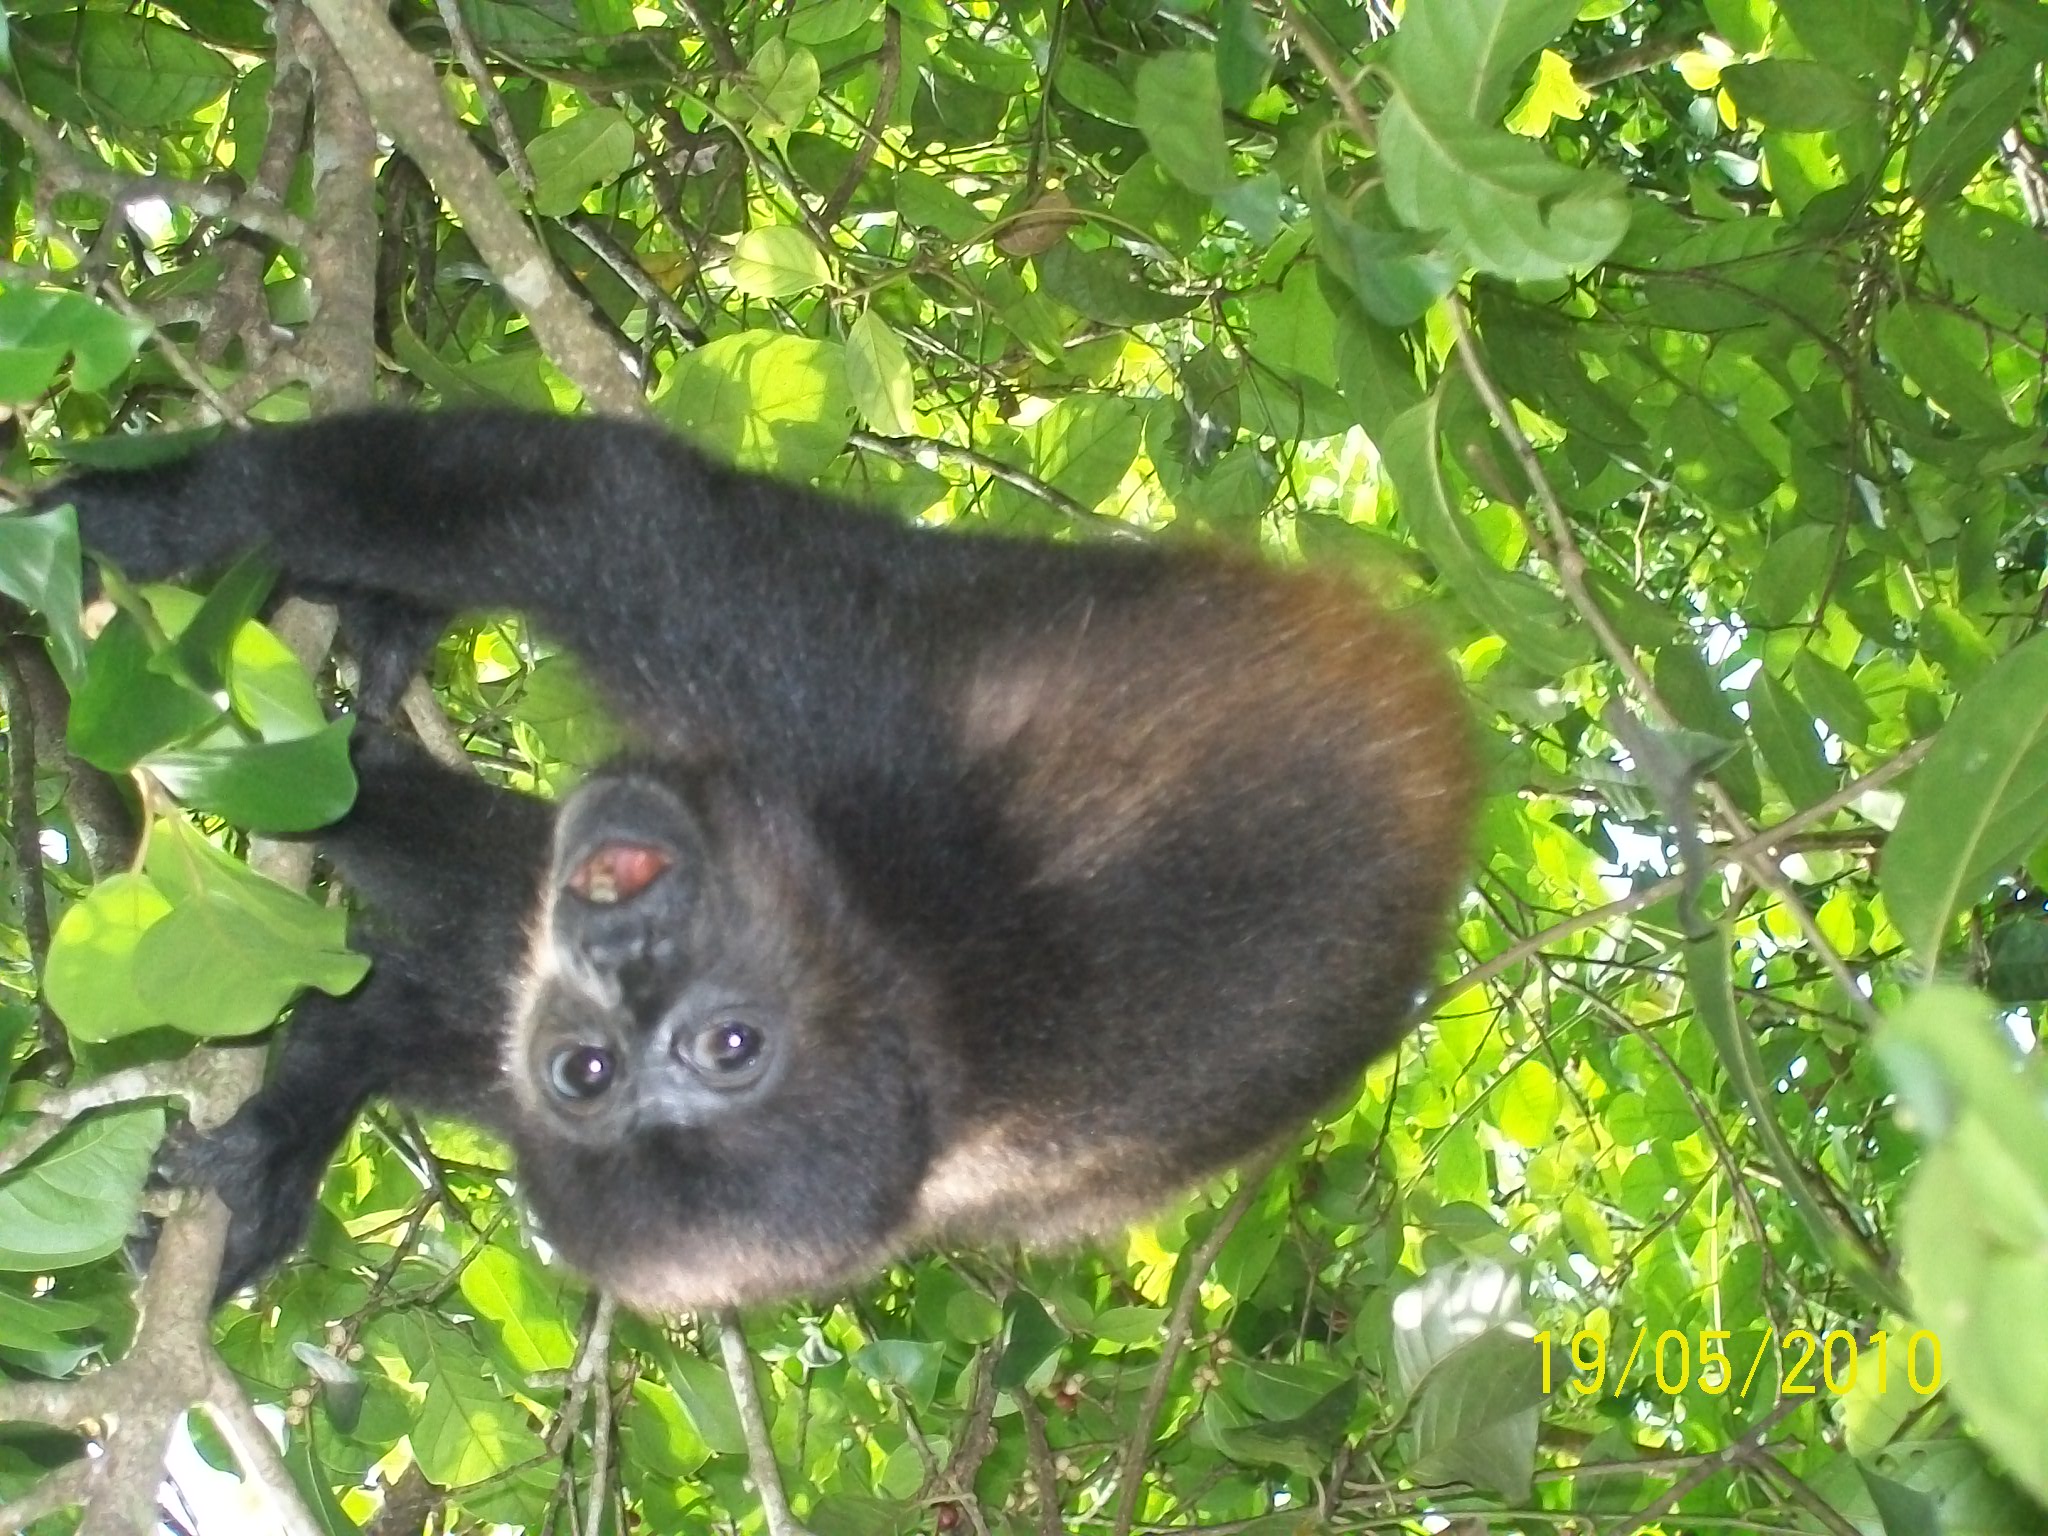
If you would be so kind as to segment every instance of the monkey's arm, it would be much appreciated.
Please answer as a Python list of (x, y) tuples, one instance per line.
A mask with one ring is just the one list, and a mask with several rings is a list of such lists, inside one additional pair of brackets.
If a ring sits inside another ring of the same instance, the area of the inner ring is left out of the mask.
[(259, 1279), (302, 1243), (322, 1177), (366, 1100), (391, 1089), (399, 1065), (414, 1064), (413, 1078), (431, 1085), (416, 1067), (432, 1055), (454, 1083), (491, 1065), (484, 1040), (449, 1028), (435, 1013), (396, 952), (373, 953), (372, 973), (355, 993), (340, 999), (309, 993), (295, 1008), (269, 1081), (219, 1129), (174, 1147), (164, 1169), (176, 1183), (214, 1188), (232, 1212), (215, 1301)]
[(176, 1151), (167, 1170), (179, 1181), (215, 1187), (233, 1212), (220, 1282), (222, 1297), (262, 1276), (301, 1242), (324, 1173), (365, 1101), (381, 1094), (493, 1124), (497, 1114), (504, 977), (516, 966), (520, 916), (546, 859), (550, 812), (545, 805), (431, 763), (418, 748), (371, 734), (355, 754), (361, 789), (356, 806), (324, 842), (350, 882), (370, 895), (382, 929), (403, 940), (371, 944), (372, 970), (361, 988), (344, 999), (308, 993), (294, 1010), (269, 1081), (224, 1127)]
[(524, 611), (595, 665), (625, 641), (641, 664), (717, 665), (733, 648), (729, 632), (742, 594), (752, 637), (799, 633), (829, 652), (840, 629), (859, 634), (847, 593), (869, 591), (901, 570), (905, 544), (922, 544), (889, 519), (713, 463), (667, 432), (623, 421), (501, 411), (367, 411), (226, 435), (181, 460), (138, 470), (85, 470), (42, 492), (40, 504), (76, 503), (85, 545), (136, 579), (158, 579), (218, 566), (248, 547), (267, 542), (291, 582), (331, 597), (416, 645), (459, 609)]

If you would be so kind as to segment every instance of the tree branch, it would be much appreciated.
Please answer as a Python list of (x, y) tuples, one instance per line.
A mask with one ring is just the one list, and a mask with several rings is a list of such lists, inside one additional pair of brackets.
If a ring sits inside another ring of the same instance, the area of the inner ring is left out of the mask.
[(79, 191), (108, 201), (120, 214), (137, 202), (155, 199), (189, 208), (202, 216), (222, 219), (293, 245), (301, 244), (307, 232), (305, 224), (276, 201), (260, 194), (241, 195), (213, 183), (184, 181), (155, 175), (126, 175), (75, 153), (8, 87), (0, 83), (0, 118), (23, 139), (35, 160), (38, 178), (44, 185), (65, 191)]
[(747, 1442), (750, 1473), (760, 1500), (769, 1536), (808, 1536), (791, 1511), (775, 1459), (770, 1429), (753, 1372), (753, 1361), (737, 1309), (726, 1308), (717, 1313), (719, 1340), (724, 1367), (730, 1382)]
[(1207, 1236), (1190, 1257), (1169, 1316), (1158, 1363), (1143, 1395), (1135, 1422), (1121, 1453), (1111, 1530), (1112, 1536), (1129, 1536), (1143, 1486), (1145, 1466), (1176, 1362), (1189, 1337), (1200, 1290), (1220, 1251), (1265, 1186), (1275, 1160), (1270, 1156), (1241, 1169), (1239, 1188)]
[(931, 438), (886, 436), (858, 429), (848, 439), (853, 446), (906, 463), (921, 464), (926, 456), (962, 463), (1038, 499), (1082, 526), (1125, 538), (1142, 538), (1142, 532), (1117, 518), (1104, 515), (1026, 471), (1020, 470), (973, 448)]
[(543, 351), (598, 409), (627, 417), (645, 414), (641, 388), (601, 328), (556, 273), (548, 255), (526, 222), (504, 200), (486, 162), (449, 113), (433, 66), (404, 43), (376, 0), (307, 0), (350, 69), (377, 122), (433, 182), (512, 301), (524, 312)]

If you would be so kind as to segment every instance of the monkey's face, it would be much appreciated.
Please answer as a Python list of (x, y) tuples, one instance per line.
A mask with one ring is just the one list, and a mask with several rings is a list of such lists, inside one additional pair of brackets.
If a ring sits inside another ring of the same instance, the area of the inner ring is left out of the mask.
[(505, 1063), (522, 1110), (513, 1134), (528, 1197), (550, 1238), (572, 1262), (642, 1308), (681, 1308), (828, 1283), (872, 1265), (892, 1244), (927, 1160), (924, 1097), (902, 1035), (907, 983), (848, 910), (836, 871), (793, 812), (751, 795), (721, 772), (620, 770), (595, 778), (564, 803)]

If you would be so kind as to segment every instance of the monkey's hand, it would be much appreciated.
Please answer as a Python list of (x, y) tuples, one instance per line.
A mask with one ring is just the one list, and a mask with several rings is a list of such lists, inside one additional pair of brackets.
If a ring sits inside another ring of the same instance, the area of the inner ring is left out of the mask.
[(322, 1138), (304, 1136), (297, 1127), (274, 1113), (266, 1095), (259, 1094), (216, 1131), (205, 1135), (187, 1128), (174, 1135), (158, 1162), (163, 1175), (178, 1186), (213, 1189), (232, 1213), (214, 1301), (216, 1306), (237, 1291), (262, 1279), (302, 1243), (332, 1149)]

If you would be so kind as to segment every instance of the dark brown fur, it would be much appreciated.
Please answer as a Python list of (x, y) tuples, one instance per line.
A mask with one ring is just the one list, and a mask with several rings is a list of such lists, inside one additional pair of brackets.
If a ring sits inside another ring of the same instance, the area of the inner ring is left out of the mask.
[[(637, 731), (637, 748), (552, 811), (461, 783), (389, 745), (365, 752), (359, 806), (328, 840), (335, 859), (384, 915), (373, 982), (354, 1000), (302, 1004), (272, 1085), (191, 1161), (237, 1209), (230, 1279), (260, 1270), (295, 1241), (317, 1171), (365, 1095), (385, 1091), (472, 1114), (512, 1138), (529, 1200), (560, 1251), (633, 1305), (666, 1310), (819, 1290), (933, 1240), (1055, 1241), (1120, 1223), (1292, 1132), (1406, 1029), (1460, 878), (1476, 783), (1464, 711), (1447, 670), (1419, 634), (1343, 580), (1193, 551), (939, 535), (709, 463), (665, 436), (609, 421), (390, 413), (245, 435), (171, 468), (72, 480), (87, 542), (139, 576), (191, 569), (267, 537), (293, 579), (339, 598), (372, 678), (403, 678), (409, 648), (459, 607), (520, 608), (573, 648)], [(590, 900), (590, 860), (663, 874)]]

